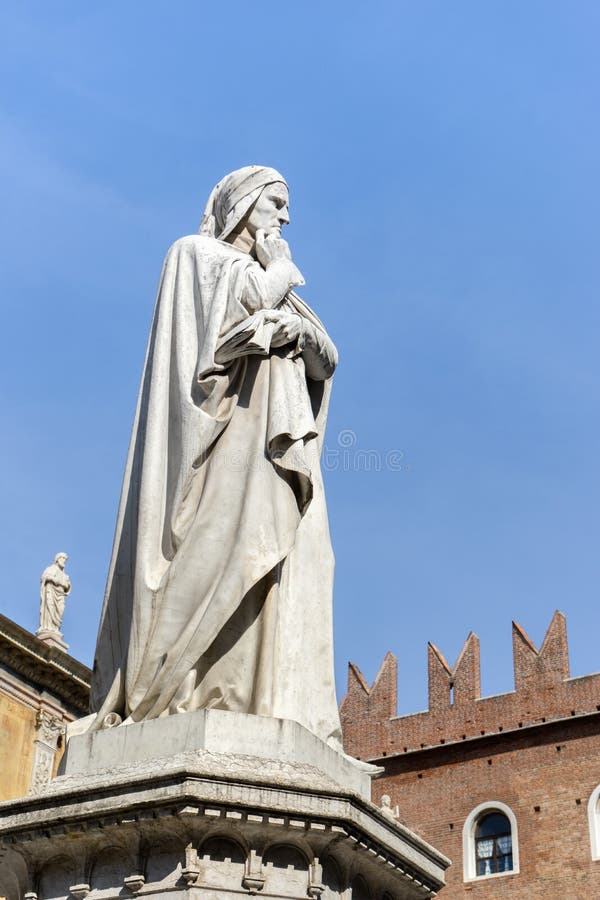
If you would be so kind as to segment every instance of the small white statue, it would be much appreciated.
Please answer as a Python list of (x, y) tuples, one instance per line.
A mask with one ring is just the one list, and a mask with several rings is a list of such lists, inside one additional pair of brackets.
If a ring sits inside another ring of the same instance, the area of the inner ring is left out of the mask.
[(70, 593), (71, 585), (69, 577), (65, 571), (65, 565), (68, 558), (67, 553), (61, 552), (55, 556), (54, 563), (46, 568), (41, 575), (40, 598), (40, 624), (38, 635), (49, 633), (60, 635), (66, 600), (66, 596)]
[(381, 803), (380, 810), (382, 814), (389, 818), (396, 821), (399, 817), (399, 806), (392, 807), (391, 802), (391, 797), (385, 793), (381, 798)]

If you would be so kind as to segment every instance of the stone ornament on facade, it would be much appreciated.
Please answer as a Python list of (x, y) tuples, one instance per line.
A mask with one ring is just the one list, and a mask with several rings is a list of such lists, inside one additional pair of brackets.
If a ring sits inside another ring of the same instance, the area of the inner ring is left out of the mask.
[(130, 893), (135, 894), (140, 892), (145, 883), (145, 877), (140, 874), (134, 874), (124, 878), (123, 882), (124, 886)]
[(249, 894), (255, 894), (263, 889), (266, 881), (262, 866), (262, 856), (254, 849), (250, 849), (246, 858), (244, 870), (244, 875), (242, 879), (242, 887), (247, 890)]
[(37, 637), (46, 643), (66, 651), (69, 647), (65, 644), (61, 631), (62, 621), (65, 609), (66, 597), (71, 591), (71, 580), (65, 571), (65, 567), (68, 557), (66, 553), (61, 552), (56, 554), (54, 562), (43, 571), (40, 581), (40, 625), (36, 633)]
[(30, 789), (30, 793), (35, 794), (40, 793), (46, 789), (52, 779), (55, 758), (59, 737), (64, 731), (64, 725), (58, 717), (48, 710), (43, 708), (37, 711), (36, 720), (36, 737), (34, 743), (34, 749)]
[(396, 821), (399, 817), (399, 805), (392, 807), (391, 798), (388, 794), (384, 794), (381, 798), (381, 803), (380, 812), (388, 818)]
[(75, 900), (83, 900), (89, 894), (91, 889), (89, 884), (85, 883), (80, 884), (72, 885), (69, 889), (71, 895), (77, 899)]
[(54, 755), (36, 746), (34, 752), (34, 756), (32, 768), (32, 777), (30, 789), (30, 793), (37, 794), (42, 792), (51, 780), (53, 767)]
[(323, 883), (323, 871), (318, 857), (315, 857), (309, 867), (309, 877), (307, 889), (307, 895), (315, 900), (319, 900), (325, 889), (325, 885)]
[(57, 716), (47, 709), (41, 708), (36, 715), (36, 730), (37, 732), (36, 739), (44, 743), (50, 748), (54, 750), (56, 749), (58, 738), (64, 730), (63, 724)]
[(185, 848), (185, 864), (181, 872), (181, 876), (187, 887), (190, 887), (196, 883), (200, 874), (200, 865), (197, 850), (191, 843), (188, 843)]

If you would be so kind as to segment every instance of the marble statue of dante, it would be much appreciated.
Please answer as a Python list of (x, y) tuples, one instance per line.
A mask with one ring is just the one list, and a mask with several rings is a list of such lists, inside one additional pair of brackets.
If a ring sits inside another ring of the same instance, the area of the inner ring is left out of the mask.
[(67, 554), (61, 552), (56, 555), (54, 562), (43, 571), (40, 582), (40, 631), (46, 631), (60, 633), (66, 603), (65, 599), (71, 589), (70, 578), (64, 570), (68, 558)]
[(124, 479), (113, 552), (95, 656), (91, 708), (98, 713), (93, 727), (152, 718), (204, 707), (296, 720), (333, 746), (340, 746), (340, 727), (334, 687), (332, 625), (333, 560), (320, 467), (320, 458), (331, 383), (338, 355), (320, 320), (292, 290), (304, 282), (280, 233), (289, 216), (288, 187), (282, 175), (270, 167), (249, 166), (229, 174), (213, 189), (198, 234), (179, 239), (168, 252), (161, 275)]

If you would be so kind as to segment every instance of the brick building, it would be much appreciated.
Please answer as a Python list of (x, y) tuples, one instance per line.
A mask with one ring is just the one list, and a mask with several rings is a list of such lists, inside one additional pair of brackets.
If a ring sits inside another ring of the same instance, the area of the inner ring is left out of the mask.
[(44, 642), (9, 619), (0, 614), (0, 800), (8, 800), (41, 790), (54, 775), (64, 748), (64, 733), (67, 723), (88, 713), (90, 670), (61, 649)]
[(429, 709), (412, 715), (397, 716), (397, 669), (395, 657), (389, 652), (371, 688), (353, 663), (349, 666), (348, 690), (341, 707), (346, 752), (384, 766), (384, 773), (373, 785), (373, 801), (380, 802), (383, 795), (390, 796), (392, 809), (398, 804), (400, 817), (453, 861), (441, 897), (450, 900), (457, 898), (544, 898), (548, 900), (596, 900), (600, 895), (600, 674), (570, 679), (565, 616), (556, 611), (541, 648), (537, 649), (520, 626), (513, 622), (514, 692), (481, 698), (479, 640), (471, 632), (453, 668), (434, 645), (428, 645)]

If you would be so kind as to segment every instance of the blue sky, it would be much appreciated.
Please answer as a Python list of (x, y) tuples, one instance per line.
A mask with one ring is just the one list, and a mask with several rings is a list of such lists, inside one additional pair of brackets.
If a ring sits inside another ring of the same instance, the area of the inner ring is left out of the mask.
[[(209, 190), (224, 173), (249, 162), (276, 166), (289, 178), (293, 219), (285, 235), (307, 282), (303, 294), (326, 323), (340, 351), (326, 444), (331, 453), (326, 482), (336, 559), (335, 632), (339, 692), (344, 693), (347, 660), (356, 661), (370, 681), (389, 648), (399, 656), (401, 713), (426, 706), (426, 642), (431, 639), (453, 663), (470, 629), (481, 636), (484, 693), (512, 690), (510, 622), (515, 617), (539, 646), (555, 607), (567, 614), (573, 675), (600, 670), (600, 470), (599, 257), (600, 59), (597, 50), (600, 8), (596, 2), (544, 0), (284, 3), (118, 2), (5, 2), (0, 12), (0, 221), (3, 318), (0, 383), (4, 424), (0, 481), (0, 543), (4, 576), (0, 611), (32, 630), (37, 627), (39, 574), (59, 549), (68, 551), (73, 590), (63, 625), (73, 654), (91, 664), (123, 468), (157, 279), (165, 251), (176, 237), (196, 231)], [(355, 471), (359, 451), (371, 451), (372, 471)]]

